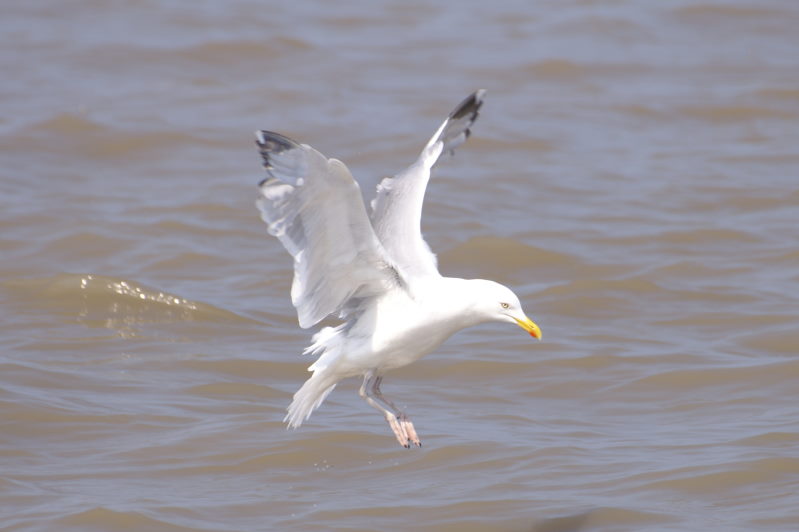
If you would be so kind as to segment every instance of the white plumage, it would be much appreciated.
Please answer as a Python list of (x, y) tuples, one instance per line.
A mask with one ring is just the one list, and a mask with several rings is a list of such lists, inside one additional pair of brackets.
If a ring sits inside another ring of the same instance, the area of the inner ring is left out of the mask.
[(365, 378), (359, 394), (371, 405), (383, 413), (402, 446), (422, 445), (409, 418), (380, 393), (380, 384), (386, 371), (409, 364), (435, 349), (457, 330), (487, 321), (505, 321), (517, 324), (539, 339), (541, 330), (523, 313), (518, 299), (509, 289), (493, 281), (446, 278), (439, 274), (435, 257), (421, 235), (421, 217), (424, 195), (432, 167), (466, 140), (477, 117), (485, 91), (478, 90), (456, 107), (427, 143), (416, 161), (402, 172), (379, 183), (370, 218), (367, 214), (357, 183), (341, 160), (329, 159), (311, 147), (270, 131), (257, 131), (257, 141), (268, 177), (260, 183), (258, 206), (271, 234), (277, 237), (294, 258), (294, 278), (290, 294), (302, 328), (309, 328), (331, 314), (343, 320), (337, 327), (325, 327), (315, 334), (305, 353), (319, 356), (309, 369), (313, 374), (294, 396), (285, 419), (291, 428), (300, 426), (343, 378), (361, 375)]

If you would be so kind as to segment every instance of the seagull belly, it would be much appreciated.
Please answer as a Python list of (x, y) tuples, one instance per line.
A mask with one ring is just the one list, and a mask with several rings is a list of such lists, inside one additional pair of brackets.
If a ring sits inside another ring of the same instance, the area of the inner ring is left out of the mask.
[(380, 373), (407, 365), (415, 361), (434, 350), (459, 329), (431, 312), (429, 308), (405, 296), (387, 297), (376, 305), (373, 311), (362, 317), (352, 332), (363, 339), (359, 353), (352, 353), (351, 361), (355, 362), (365, 370), (375, 370)]

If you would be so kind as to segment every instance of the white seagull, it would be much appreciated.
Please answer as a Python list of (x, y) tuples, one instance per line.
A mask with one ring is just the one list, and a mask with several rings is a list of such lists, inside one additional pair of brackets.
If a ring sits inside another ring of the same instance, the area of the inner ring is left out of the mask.
[(453, 110), (430, 139), (415, 162), (399, 174), (383, 179), (371, 204), (371, 215), (366, 212), (359, 186), (344, 163), (271, 131), (257, 131), (257, 143), (268, 177), (259, 183), (260, 193), (257, 205), (270, 233), (277, 237), (294, 259), (294, 277), (290, 296), (297, 311), (300, 328), (310, 328), (332, 314), (344, 322), (334, 327), (324, 327), (314, 335), (304, 354), (318, 355), (318, 359), (307, 369), (314, 373), (294, 395), (284, 420), (292, 429), (300, 426), (343, 378), (364, 376), (359, 395), (384, 415), (401, 446), (422, 445), (410, 419), (379, 391), (385, 372), (409, 364), (430, 353), (455, 332), (490, 320), (517, 324), (535, 338), (541, 339), (541, 330), (523, 311), (518, 298), (509, 288), (489, 280), (444, 277), (438, 271), (436, 258), (423, 238), (420, 226), (424, 194), (433, 166), (466, 140), (483, 101), (485, 90), (477, 90)]

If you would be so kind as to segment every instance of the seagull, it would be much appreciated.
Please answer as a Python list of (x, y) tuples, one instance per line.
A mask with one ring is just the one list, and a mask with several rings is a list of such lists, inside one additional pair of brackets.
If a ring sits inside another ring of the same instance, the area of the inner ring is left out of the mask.
[(424, 195), (433, 167), (467, 139), (478, 114), (486, 90), (480, 89), (469, 96), (450, 113), (408, 168), (380, 182), (368, 213), (357, 183), (344, 163), (276, 132), (256, 131), (256, 141), (267, 177), (259, 183), (259, 197), (256, 203), (271, 235), (276, 236), (293, 258), (294, 276), (290, 294), (301, 328), (311, 328), (330, 315), (342, 323), (321, 328), (303, 353), (319, 357), (307, 370), (313, 373), (294, 395), (284, 420), (290, 428), (297, 428), (317, 409), (342, 379), (360, 376), (364, 378), (358, 394), (385, 417), (399, 444), (406, 448), (422, 444), (409, 417), (381, 393), (380, 386), (387, 371), (408, 365), (433, 351), (458, 330), (490, 321), (508, 322), (519, 326), (535, 338), (542, 339), (539, 327), (524, 313), (518, 297), (507, 287), (489, 280), (444, 277), (438, 271), (437, 260), (421, 234), (421, 218)]

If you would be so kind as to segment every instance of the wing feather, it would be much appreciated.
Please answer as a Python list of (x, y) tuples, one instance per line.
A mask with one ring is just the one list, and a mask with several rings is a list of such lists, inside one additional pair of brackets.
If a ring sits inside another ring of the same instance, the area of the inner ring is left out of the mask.
[(478, 116), (485, 92), (481, 89), (470, 95), (452, 111), (428, 142), (415, 162), (397, 175), (383, 179), (378, 186), (376, 196), (372, 203), (372, 224), (379, 239), (387, 253), (409, 278), (425, 276), (438, 276), (437, 261), (421, 233), (421, 219), (424, 196), (433, 166), (453, 153), (470, 135), (470, 129)]
[(306, 328), (314, 325), (330, 314), (351, 312), (362, 301), (396, 287), (401, 279), (374, 232), (361, 197), (359, 186), (345, 165), (339, 160), (327, 158), (315, 149), (273, 132), (260, 131), (255, 135), (268, 177), (259, 184), (260, 194), (257, 205), (270, 233), (277, 237), (294, 258), (294, 278), (291, 291), (292, 302), (297, 310), (300, 326)]

